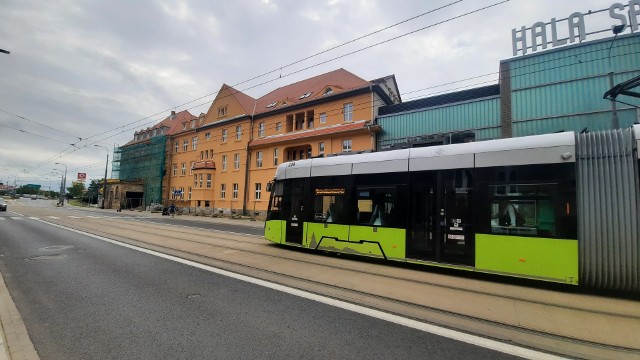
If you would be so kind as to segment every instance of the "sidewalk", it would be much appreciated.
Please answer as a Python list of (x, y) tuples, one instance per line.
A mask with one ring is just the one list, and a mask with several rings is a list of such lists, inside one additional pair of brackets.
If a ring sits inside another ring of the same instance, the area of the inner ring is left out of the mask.
[(10, 295), (3, 278), (2, 274), (0, 274), (0, 321), (1, 325), (0, 330), (0, 360), (6, 360), (10, 359), (21, 360), (37, 360), (39, 357), (30, 339), (23, 321)]

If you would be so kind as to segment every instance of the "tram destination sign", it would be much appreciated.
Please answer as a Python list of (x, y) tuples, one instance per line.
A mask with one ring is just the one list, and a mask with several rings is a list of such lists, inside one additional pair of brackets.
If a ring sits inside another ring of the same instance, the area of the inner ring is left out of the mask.
[[(547, 49), (549, 46), (556, 47), (577, 42), (582, 42), (597, 34), (608, 33), (612, 34), (614, 27), (622, 26), (622, 32), (629, 29), (633, 32), (638, 31), (640, 16), (640, 0), (631, 0), (626, 3), (614, 3), (608, 8), (584, 13), (576, 12), (563, 19), (552, 18), (549, 22), (540, 21), (535, 23), (530, 27), (524, 26), (512, 29), (512, 38), (513, 56), (525, 55), (529, 52), (534, 52)], [(605, 20), (606, 14), (608, 14), (609, 20)]]

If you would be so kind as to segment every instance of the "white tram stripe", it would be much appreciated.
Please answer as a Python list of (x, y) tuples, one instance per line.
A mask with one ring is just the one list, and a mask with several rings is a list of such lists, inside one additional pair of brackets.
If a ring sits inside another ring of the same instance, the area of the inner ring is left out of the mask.
[(268, 288), (357, 313), (429, 333), (458, 341), (527, 359), (553, 360), (566, 358), (502, 342), (481, 337), (426, 323), (362, 306), (297, 289), (290, 287), (243, 275), (162, 253), (121, 242), (112, 239), (41, 220), (38, 220), (46, 224), (107, 242), (127, 248), (145, 253), (180, 263), (214, 273)]

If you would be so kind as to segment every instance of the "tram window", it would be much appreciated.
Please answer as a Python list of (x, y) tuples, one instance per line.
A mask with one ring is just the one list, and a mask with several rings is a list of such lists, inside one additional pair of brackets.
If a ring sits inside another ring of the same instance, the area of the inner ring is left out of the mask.
[(344, 210), (346, 205), (345, 193), (345, 189), (341, 188), (335, 189), (315, 189), (314, 214), (314, 221), (318, 222), (335, 223), (344, 223), (345, 219), (345, 215)]
[(556, 217), (552, 201), (554, 194), (558, 194), (558, 184), (548, 183), (550, 184), (522, 184), (494, 185), (489, 187), (491, 214), (491, 232), (495, 234), (506, 234), (523, 236), (556, 237)]
[(394, 214), (396, 199), (396, 188), (357, 188), (357, 213), (356, 220), (359, 225), (370, 226), (395, 226), (396, 222), (393, 216)]

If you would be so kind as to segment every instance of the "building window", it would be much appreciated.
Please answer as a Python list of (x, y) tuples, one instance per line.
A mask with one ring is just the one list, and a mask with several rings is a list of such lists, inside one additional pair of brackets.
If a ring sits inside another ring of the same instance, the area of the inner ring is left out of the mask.
[(262, 151), (258, 151), (257, 153), (256, 151), (256, 167), (261, 168), (262, 166)]
[(279, 149), (277, 148), (275, 148), (273, 152), (273, 163), (274, 165), (278, 165)]
[(188, 144), (189, 142), (186, 138), (183, 142), (183, 152), (189, 151), (188, 150)]
[(179, 141), (175, 141), (174, 143), (175, 149), (174, 148), (174, 153), (178, 153), (179, 151)]
[(188, 200), (191, 200), (192, 198), (192, 188), (190, 187), (188, 187)]
[(175, 176), (173, 177), (177, 176), (177, 164), (173, 164), (172, 171), (172, 176)]
[(325, 143), (323, 142), (319, 142), (318, 145), (318, 154), (319, 156), (323, 156), (325, 152)]
[(190, 175), (193, 175), (193, 171), (194, 163), (196, 163), (192, 161), (191, 163), (190, 161)]
[(227, 141), (227, 129), (223, 129), (222, 132), (222, 141), (223, 143)]
[(236, 169), (236, 170), (240, 168), (240, 155), (241, 154), (238, 153), (234, 154), (234, 169)]
[(322, 124), (326, 123), (327, 118), (327, 114), (325, 113), (320, 113), (319, 118), (320, 116), (320, 123)]
[(223, 155), (222, 158), (222, 171), (226, 171), (227, 163), (227, 155)]
[(186, 163), (182, 163), (181, 166), (181, 175), (184, 176), (186, 175)]
[(227, 115), (227, 111), (228, 109), (226, 104), (225, 106), (218, 107), (218, 117), (222, 117), (226, 115)]
[(265, 128), (265, 124), (264, 122), (260, 122), (258, 128), (258, 137), (264, 137)]
[(198, 186), (198, 175), (194, 175), (194, 188), (197, 188)]
[(278, 132), (280, 132), (282, 127), (282, 123), (281, 122), (277, 122), (275, 127), (275, 131)]
[(242, 132), (242, 128), (239, 124), (237, 127), (236, 125), (236, 140), (241, 140)]
[(195, 128), (196, 124), (196, 121), (195, 120), (191, 120), (191, 127), (192, 129)]
[(171, 198), (174, 199), (176, 198), (175, 191), (175, 187), (172, 187), (171, 190)]
[(207, 174), (207, 178), (206, 185), (207, 188), (211, 188), (212, 179), (212, 175), (211, 174)]
[(232, 198), (234, 199), (238, 199), (239, 188), (239, 184), (238, 183), (234, 183), (233, 185)]
[(203, 175), (201, 174), (199, 174), (199, 187), (202, 188), (203, 188)]
[(197, 150), (197, 140), (198, 140), (197, 136), (192, 138), (192, 150)]
[(260, 200), (261, 198), (261, 183), (256, 183), (255, 186), (255, 200)]
[(205, 207), (206, 208), (210, 207), (210, 201), (206, 200), (205, 201), (205, 205), (204, 203)]
[(344, 122), (350, 122), (353, 120), (352, 118), (353, 104), (351, 103), (348, 103), (344, 104), (343, 112), (344, 116)]
[(347, 140), (343, 140), (342, 147), (342, 151), (345, 152), (351, 152), (352, 148), (352, 140), (348, 139)]
[(210, 132), (206, 132), (208, 133), (205, 133), (205, 139), (208, 139), (206, 140), (210, 139)]
[(186, 122), (182, 124), (182, 130), (186, 130), (187, 126)]
[(220, 194), (220, 198), (223, 199), (227, 198), (226, 197), (226, 184), (221, 184)]
[(184, 199), (184, 188), (182, 187), (180, 187), (179, 191), (180, 195), (180, 199)]

